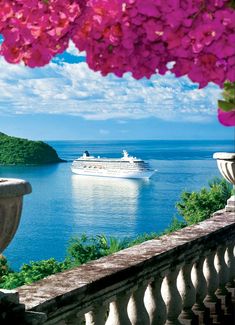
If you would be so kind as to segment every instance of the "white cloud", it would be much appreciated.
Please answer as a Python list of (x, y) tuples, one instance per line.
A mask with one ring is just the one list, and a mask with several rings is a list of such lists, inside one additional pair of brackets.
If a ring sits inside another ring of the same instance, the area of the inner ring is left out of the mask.
[(128, 119), (137, 119), (149, 117), (157, 117), (165, 120), (208, 121), (215, 112), (217, 99), (220, 93), (218, 87), (211, 85), (201, 91), (186, 78), (176, 79), (171, 73), (164, 76), (155, 76), (148, 80), (144, 79), (139, 81), (134, 80), (128, 73), (121, 80), (113, 75), (104, 78), (98, 73), (91, 71), (84, 62), (74, 64), (66, 63), (61, 64), (51, 63), (46, 67), (38, 69), (30, 69), (20, 65), (9, 65), (0, 57), (0, 115), (29, 114), (64, 114), (81, 116), (86, 119), (99, 120), (114, 118), (120, 121)]
[(69, 46), (67, 50), (65, 51), (68, 53), (74, 56), (85, 56), (85, 52), (79, 52), (79, 51), (76, 47), (74, 43), (70, 40), (69, 42)]

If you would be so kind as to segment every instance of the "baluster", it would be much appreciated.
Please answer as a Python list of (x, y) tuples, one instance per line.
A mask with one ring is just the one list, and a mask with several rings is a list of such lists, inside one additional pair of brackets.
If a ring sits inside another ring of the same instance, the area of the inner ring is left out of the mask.
[(204, 272), (207, 284), (207, 293), (206, 297), (204, 301), (205, 306), (209, 308), (210, 310), (210, 315), (215, 323), (220, 323), (222, 316), (222, 312), (220, 303), (215, 294), (215, 292), (218, 287), (218, 277), (217, 272), (214, 265), (214, 262), (216, 251), (213, 251), (206, 257), (204, 265)]
[(148, 314), (146, 308), (144, 304), (144, 297), (146, 289), (148, 284), (144, 283), (145, 284), (141, 283), (133, 293), (130, 299), (128, 306), (128, 314), (132, 325), (149, 325), (150, 323), (149, 315)]
[(205, 259), (204, 255), (198, 259), (194, 265), (192, 275), (193, 283), (195, 288), (196, 294), (196, 301), (192, 309), (194, 313), (198, 316), (198, 319), (199, 325), (208, 325), (212, 324), (212, 319), (211, 321), (210, 316), (209, 309), (205, 307), (204, 303), (203, 302), (206, 296), (207, 292), (207, 285), (205, 277), (203, 271), (203, 266)]
[(106, 321), (107, 311), (107, 306), (100, 304), (100, 306), (96, 306), (89, 312), (85, 314), (86, 325), (104, 325)]
[[(180, 294), (177, 288), (177, 279), (179, 271), (179, 270), (180, 269), (176, 268), (171, 271), (171, 272), (167, 274), (166, 278), (166, 286), (164, 286), (164, 288), (163, 297), (166, 305), (167, 313), (167, 320), (165, 324), (166, 325), (179, 325), (180, 323), (178, 319), (178, 317), (181, 311), (182, 307), (182, 302)], [(163, 285), (165, 284), (164, 282)]]
[(193, 261), (184, 264), (181, 270), (180, 275), (178, 279), (179, 287), (178, 285), (182, 300), (182, 310), (180, 316), (179, 314), (179, 319), (181, 323), (181, 324), (188, 325), (196, 325), (198, 319), (196, 315), (192, 312), (192, 308), (196, 300), (196, 294), (195, 289), (193, 285), (191, 277), (191, 273), (193, 265)]
[(149, 317), (150, 321), (150, 325), (164, 325), (166, 320), (166, 306), (162, 296), (161, 290), (163, 279), (164, 277), (160, 274), (158, 274), (154, 280), (149, 284), (145, 294), (144, 301)]
[(232, 312), (233, 308), (232, 306), (231, 295), (226, 288), (226, 283), (228, 282), (229, 278), (228, 270), (227, 266), (225, 262), (225, 256), (226, 246), (224, 245), (217, 249), (215, 260), (215, 266), (218, 274), (219, 284), (218, 288), (216, 291), (216, 295), (219, 300), (220, 300), (222, 309), (224, 313), (225, 323), (230, 324), (228, 323), (232, 323)]
[(229, 276), (229, 280), (226, 286), (228, 291), (231, 293), (232, 297), (232, 299), (234, 302), (235, 304), (235, 280), (234, 282), (235, 274), (235, 266), (234, 247), (234, 243), (230, 243), (227, 247), (226, 253), (225, 256), (225, 261), (227, 265), (228, 269)]
[(111, 302), (110, 305), (108, 318), (105, 324), (106, 325), (131, 325), (131, 324), (127, 311), (128, 302), (129, 302), (131, 294), (129, 292), (127, 293), (117, 294), (116, 300)]
[(77, 313), (79, 314), (68, 316), (70, 317), (66, 318), (65, 323), (58, 323), (58, 325), (84, 325), (85, 323), (85, 321), (84, 314), (83, 314)]

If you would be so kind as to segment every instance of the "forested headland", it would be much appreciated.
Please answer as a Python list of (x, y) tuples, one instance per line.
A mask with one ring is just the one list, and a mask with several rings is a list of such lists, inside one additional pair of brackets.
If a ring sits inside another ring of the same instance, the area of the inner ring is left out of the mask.
[(54, 163), (61, 162), (65, 160), (60, 159), (55, 149), (46, 143), (42, 141), (34, 141), (16, 137), (10, 136), (0, 132), (0, 165), (33, 165)]

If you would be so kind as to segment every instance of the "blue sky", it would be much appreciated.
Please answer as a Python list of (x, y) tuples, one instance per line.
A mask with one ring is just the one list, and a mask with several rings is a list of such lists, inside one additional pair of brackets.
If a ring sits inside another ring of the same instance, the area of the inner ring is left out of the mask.
[(87, 67), (83, 53), (78, 53), (72, 43), (67, 52), (56, 59), (46, 67), (38, 69), (29, 69), (22, 65), (11, 65), (7, 63), (0, 57), (0, 131), (11, 135), (35, 139), (51, 140), (60, 139), (78, 140), (89, 139), (177, 139), (234, 139), (234, 128), (227, 128), (220, 125), (216, 116), (217, 99), (222, 91), (216, 86), (211, 84), (204, 89), (200, 90), (185, 77), (176, 79), (173, 75), (168, 74), (163, 77), (155, 75), (150, 80), (144, 79), (136, 82), (128, 73), (121, 79), (111, 75), (104, 77), (92, 71)]

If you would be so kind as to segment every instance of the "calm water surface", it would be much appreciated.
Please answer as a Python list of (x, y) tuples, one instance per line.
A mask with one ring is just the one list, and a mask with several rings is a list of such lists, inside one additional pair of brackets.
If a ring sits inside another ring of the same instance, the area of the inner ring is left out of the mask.
[[(56, 149), (60, 157), (69, 162), (52, 165), (28, 167), (0, 167), (0, 177), (13, 177), (26, 179), (32, 184), (33, 193), (25, 197), (21, 222), (18, 230), (8, 249), (4, 252), (13, 268), (17, 268), (23, 263), (27, 263), (32, 260), (38, 260), (54, 257), (60, 260), (64, 258), (68, 241), (72, 236), (86, 233), (90, 235), (103, 234), (120, 237), (132, 237), (147, 232), (160, 231), (169, 225), (172, 218), (176, 213), (175, 204), (183, 190), (197, 190), (207, 185), (208, 180), (215, 176), (219, 176), (216, 163), (212, 158), (213, 153), (217, 151), (234, 151), (234, 141), (106, 141), (55, 141), (49, 143)], [(120, 157), (124, 148), (132, 155), (145, 159), (158, 171), (149, 181), (137, 180), (80, 177), (71, 173), (70, 169), (71, 161), (87, 150), (92, 154), (108, 157)]]

